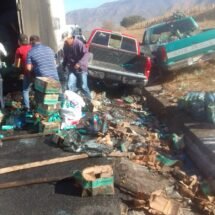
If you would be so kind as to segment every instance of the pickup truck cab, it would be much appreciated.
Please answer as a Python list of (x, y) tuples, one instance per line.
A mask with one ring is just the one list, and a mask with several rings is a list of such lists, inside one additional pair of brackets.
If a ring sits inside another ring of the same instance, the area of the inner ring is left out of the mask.
[(211, 60), (215, 55), (215, 29), (209, 29), (201, 30), (196, 22), (192, 17), (188, 17), (181, 15), (179, 16), (174, 16), (169, 20), (165, 22), (152, 26), (146, 29), (143, 38), (141, 50), (143, 52), (147, 55), (153, 58), (153, 63), (159, 68), (163, 70), (175, 70), (190, 66), (202, 61)]
[(151, 64), (150, 58), (144, 56), (140, 54), (140, 46), (138, 41), (134, 37), (130, 36), (120, 33), (113, 32), (109, 30), (101, 29), (95, 29), (91, 34), (87, 43), (88, 48), (89, 46), (90, 58), (88, 68), (90, 76), (97, 79), (101, 80), (107, 83), (118, 83), (132, 85), (140, 85), (144, 86), (147, 82), (150, 74)]

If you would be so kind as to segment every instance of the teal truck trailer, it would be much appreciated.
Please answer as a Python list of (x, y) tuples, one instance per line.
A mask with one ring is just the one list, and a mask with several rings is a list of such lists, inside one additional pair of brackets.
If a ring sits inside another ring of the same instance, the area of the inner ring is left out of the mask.
[(152, 58), (154, 64), (158, 68), (169, 71), (176, 70), (194, 65), (200, 62), (205, 61), (212, 60), (215, 56), (215, 28), (201, 30), (196, 22), (193, 17), (188, 16), (178, 15), (173, 17), (167, 21), (159, 24), (154, 25), (146, 29), (143, 38), (142, 44), (141, 51)]

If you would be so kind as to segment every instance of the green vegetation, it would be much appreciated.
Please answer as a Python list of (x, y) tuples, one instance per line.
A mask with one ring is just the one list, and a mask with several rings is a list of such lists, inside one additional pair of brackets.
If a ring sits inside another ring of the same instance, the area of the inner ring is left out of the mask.
[(140, 16), (130, 16), (128, 17), (124, 17), (120, 23), (120, 25), (124, 27), (128, 27), (140, 22), (144, 21), (145, 19), (144, 17)]

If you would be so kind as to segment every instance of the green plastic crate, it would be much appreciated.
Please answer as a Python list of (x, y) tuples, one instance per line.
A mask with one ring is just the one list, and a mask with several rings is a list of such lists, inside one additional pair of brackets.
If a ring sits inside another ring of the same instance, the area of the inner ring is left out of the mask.
[(37, 77), (35, 81), (35, 84), (34, 85), (36, 90), (42, 93), (60, 93), (61, 87), (60, 82), (55, 80), (51, 78), (45, 77)]
[(37, 103), (41, 103), (45, 105), (57, 105), (57, 104), (59, 101), (59, 94), (45, 94), (37, 91), (36, 93), (35, 91), (35, 100)]
[(49, 116), (59, 111), (60, 107), (60, 103), (58, 102), (59, 103), (49, 105), (45, 104), (42, 103), (38, 104), (37, 108), (37, 112), (42, 115), (47, 116)]

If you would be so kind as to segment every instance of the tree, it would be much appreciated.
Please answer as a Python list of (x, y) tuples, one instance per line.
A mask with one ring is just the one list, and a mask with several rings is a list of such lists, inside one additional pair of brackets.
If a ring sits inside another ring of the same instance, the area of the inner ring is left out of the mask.
[(144, 17), (140, 16), (136, 16), (138, 15), (134, 16), (124, 17), (120, 23), (120, 25), (124, 27), (128, 27), (140, 22), (144, 21), (145, 19)]

